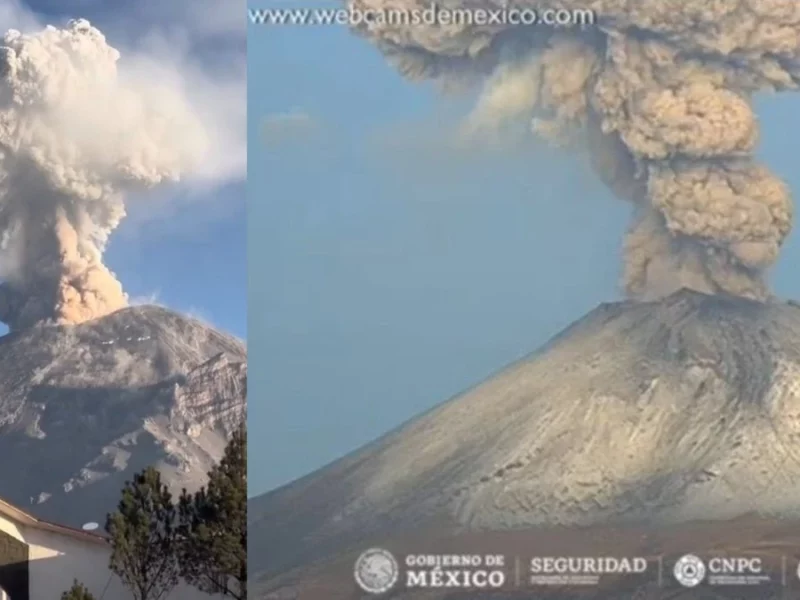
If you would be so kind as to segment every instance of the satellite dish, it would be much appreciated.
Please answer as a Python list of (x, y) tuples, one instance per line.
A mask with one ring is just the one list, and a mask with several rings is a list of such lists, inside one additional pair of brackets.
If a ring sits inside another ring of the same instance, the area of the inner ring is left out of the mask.
[(92, 531), (98, 529), (99, 526), (98, 523), (92, 522), (90, 522), (83, 525), (82, 528), (85, 531)]

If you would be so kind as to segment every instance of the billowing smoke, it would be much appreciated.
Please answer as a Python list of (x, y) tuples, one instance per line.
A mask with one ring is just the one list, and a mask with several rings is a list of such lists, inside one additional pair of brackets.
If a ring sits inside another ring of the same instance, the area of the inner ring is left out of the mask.
[[(758, 141), (758, 125), (751, 101), (754, 92), (795, 89), (800, 79), (800, 3), (795, 0), (527, 0), (509, 3), (499, 0), (455, 1), (441, 3), (442, 8), (502, 8), (571, 11), (577, 21), (593, 13), (594, 25), (555, 28), (496, 24), (402, 24), (397, 18), (375, 21), (360, 28), (407, 77), (457, 83), (480, 79), (485, 90), (465, 128), (473, 135), (522, 118), (535, 132), (563, 145), (587, 150), (596, 173), (619, 196), (634, 204), (635, 217), (625, 243), (624, 287), (632, 298), (653, 298), (686, 286), (709, 293), (724, 292), (762, 300), (770, 296), (764, 279), (791, 227), (792, 207), (788, 189), (774, 174), (754, 161), (753, 153)], [(350, 0), (353, 8), (420, 10), (428, 8), (426, 0)]]
[(125, 216), (124, 195), (164, 182), (177, 181), (182, 173), (198, 164), (209, 142), (201, 122), (193, 114), (178, 91), (151, 81), (125, 77), (118, 67), (119, 53), (108, 45), (103, 35), (85, 20), (71, 21), (65, 29), (50, 27), (30, 36), (11, 30), (5, 36), (0, 49), (0, 273), (0, 319), (15, 329), (41, 321), (76, 323), (101, 316), (125, 306), (127, 298), (118, 280), (103, 264), (102, 255), (110, 234)]

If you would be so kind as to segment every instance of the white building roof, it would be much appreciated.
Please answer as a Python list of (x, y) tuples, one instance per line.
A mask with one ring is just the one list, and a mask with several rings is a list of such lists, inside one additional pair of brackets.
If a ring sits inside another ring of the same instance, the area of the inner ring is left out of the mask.
[(40, 519), (21, 509), (1, 499), (0, 500), (0, 514), (16, 522), (26, 526), (67, 536), (83, 540), (91, 543), (104, 544), (110, 544), (108, 538), (102, 535), (54, 523)]

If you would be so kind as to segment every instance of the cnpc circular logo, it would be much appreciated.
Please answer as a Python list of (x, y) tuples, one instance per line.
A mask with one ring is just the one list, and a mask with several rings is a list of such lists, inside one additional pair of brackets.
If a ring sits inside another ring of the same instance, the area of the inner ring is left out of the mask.
[(377, 548), (367, 550), (360, 555), (355, 563), (354, 572), (356, 583), (365, 591), (372, 594), (381, 594), (392, 588), (397, 582), (399, 575), (399, 569), (397, 561), (391, 553), (385, 550)]
[(694, 587), (700, 584), (704, 579), (706, 572), (706, 568), (702, 560), (698, 557), (694, 555), (685, 555), (678, 560), (674, 566), (673, 572), (676, 579), (679, 583), (685, 587)]

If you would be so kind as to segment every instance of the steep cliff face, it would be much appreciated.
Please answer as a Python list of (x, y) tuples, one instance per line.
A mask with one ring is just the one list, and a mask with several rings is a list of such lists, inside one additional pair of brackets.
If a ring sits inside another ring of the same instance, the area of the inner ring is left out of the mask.
[(220, 458), (230, 432), (246, 415), (246, 350), (243, 343), (200, 322), (154, 306), (126, 308), (101, 319), (70, 327), (39, 326), (0, 337), (0, 457), (0, 496), (42, 518), (76, 526), (91, 520), (101, 522), (118, 501), (120, 488), (138, 470), (152, 464), (158, 467), (176, 493), (183, 487), (193, 490), (204, 483), (207, 470)]
[(603, 523), (667, 524), (706, 518), (722, 519), (752, 512), (796, 517), (800, 507), (800, 307), (783, 303), (762, 304), (741, 299), (682, 291), (658, 302), (604, 304), (551, 341), (546, 347), (458, 397), (417, 418), (362, 449), (302, 479), (251, 501), (250, 557), (253, 571), (277, 574), (375, 536), (393, 536), (432, 527), (453, 531), (503, 531), (557, 524), (582, 526)]

